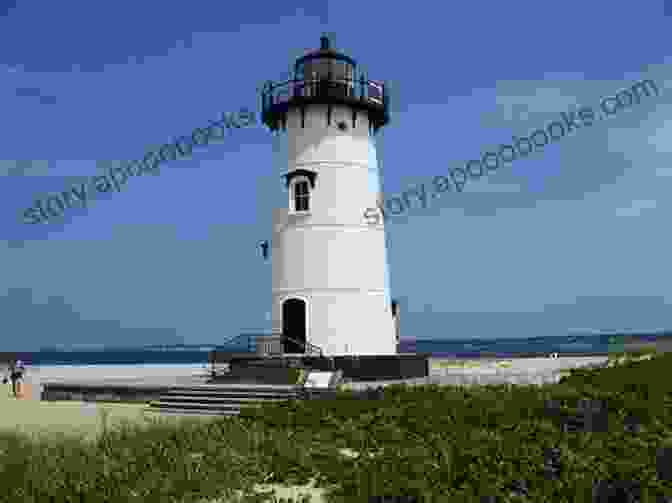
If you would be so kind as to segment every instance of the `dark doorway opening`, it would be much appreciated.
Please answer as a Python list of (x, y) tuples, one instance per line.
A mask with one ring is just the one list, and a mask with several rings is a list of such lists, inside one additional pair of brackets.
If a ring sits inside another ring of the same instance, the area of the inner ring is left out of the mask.
[(287, 336), (299, 342), (300, 344), (290, 341), (283, 341), (283, 353), (305, 353), (304, 345), (306, 341), (306, 302), (300, 299), (293, 298), (285, 301), (282, 306), (282, 313), (283, 335)]

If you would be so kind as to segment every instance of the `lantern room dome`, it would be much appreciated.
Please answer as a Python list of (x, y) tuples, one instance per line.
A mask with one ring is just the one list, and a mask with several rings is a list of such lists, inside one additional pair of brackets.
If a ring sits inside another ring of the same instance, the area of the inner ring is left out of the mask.
[(321, 45), (320, 49), (312, 51), (302, 57), (298, 58), (295, 64), (295, 74), (305, 74), (306, 68), (312, 66), (316, 69), (328, 69), (330, 65), (332, 67), (338, 62), (342, 62), (342, 64), (350, 66), (353, 70), (357, 66), (355, 61), (348, 56), (337, 51), (330, 47), (330, 42), (327, 36), (320, 37)]

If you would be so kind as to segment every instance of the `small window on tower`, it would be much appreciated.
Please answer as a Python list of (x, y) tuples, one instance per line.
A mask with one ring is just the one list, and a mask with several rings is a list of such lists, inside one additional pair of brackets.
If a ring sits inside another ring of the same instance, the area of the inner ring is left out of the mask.
[(309, 211), (309, 204), (310, 194), (309, 181), (304, 178), (299, 178), (293, 185), (293, 203), (295, 212), (305, 212)]

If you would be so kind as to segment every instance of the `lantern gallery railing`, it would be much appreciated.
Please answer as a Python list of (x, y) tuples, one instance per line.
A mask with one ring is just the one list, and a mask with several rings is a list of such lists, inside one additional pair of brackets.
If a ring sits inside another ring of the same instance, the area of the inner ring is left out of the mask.
[(380, 82), (367, 80), (362, 75), (359, 80), (353, 79), (339, 79), (335, 78), (300, 80), (292, 79), (277, 83), (267, 81), (262, 90), (262, 108), (264, 112), (275, 105), (286, 103), (294, 99), (329, 98), (340, 98), (367, 103), (386, 108), (389, 100), (386, 85)]

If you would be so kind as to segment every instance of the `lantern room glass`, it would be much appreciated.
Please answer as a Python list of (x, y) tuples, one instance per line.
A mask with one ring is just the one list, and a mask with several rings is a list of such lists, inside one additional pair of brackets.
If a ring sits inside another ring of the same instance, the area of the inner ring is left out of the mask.
[(353, 65), (345, 61), (326, 57), (311, 59), (297, 65), (296, 74), (296, 80), (306, 82), (303, 86), (299, 84), (299, 93), (305, 97), (319, 95), (337, 98), (349, 97), (353, 95), (353, 81), (354, 69)]

